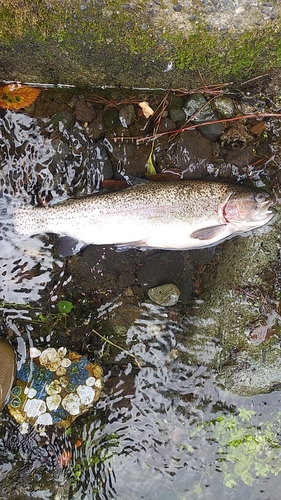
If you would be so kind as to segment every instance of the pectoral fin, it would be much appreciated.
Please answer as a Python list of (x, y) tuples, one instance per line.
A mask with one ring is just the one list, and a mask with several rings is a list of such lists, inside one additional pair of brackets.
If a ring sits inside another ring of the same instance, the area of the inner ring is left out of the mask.
[(146, 246), (146, 242), (144, 240), (140, 240), (138, 241), (125, 243), (123, 244), (117, 244), (115, 247), (117, 252), (121, 252), (136, 248), (140, 248)]
[(223, 224), (216, 226), (212, 226), (197, 230), (192, 233), (191, 233), (190, 237), (194, 239), (205, 240), (210, 240), (217, 237), (222, 236), (224, 232), (227, 225), (228, 224)]
[(63, 236), (59, 238), (58, 247), (59, 254), (63, 257), (65, 257), (73, 255), (77, 253), (87, 246), (89, 245), (73, 238), (68, 236)]

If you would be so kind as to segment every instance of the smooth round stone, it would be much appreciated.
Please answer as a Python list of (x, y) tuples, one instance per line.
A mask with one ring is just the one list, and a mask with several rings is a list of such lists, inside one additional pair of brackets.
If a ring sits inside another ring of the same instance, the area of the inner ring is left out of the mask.
[(214, 119), (214, 114), (209, 105), (206, 98), (202, 94), (198, 93), (199, 94), (194, 94), (189, 97), (185, 102), (184, 110), (188, 118), (193, 116), (192, 120), (196, 123), (207, 121)]
[(149, 289), (147, 293), (148, 293), (149, 298), (154, 302), (159, 305), (166, 306), (171, 306), (176, 305), (178, 301), (180, 296), (180, 291), (176, 285), (172, 284), (166, 284), (160, 286)]
[(134, 123), (136, 117), (135, 110), (133, 105), (129, 105), (122, 107), (119, 112), (119, 119), (123, 127), (127, 128)]
[(222, 116), (228, 118), (232, 117), (234, 115), (235, 109), (234, 103), (232, 99), (226, 96), (219, 96), (212, 101), (212, 106), (214, 110)]
[(182, 108), (171, 108), (170, 111), (169, 110), (171, 120), (174, 122), (182, 121), (186, 119), (186, 115)]

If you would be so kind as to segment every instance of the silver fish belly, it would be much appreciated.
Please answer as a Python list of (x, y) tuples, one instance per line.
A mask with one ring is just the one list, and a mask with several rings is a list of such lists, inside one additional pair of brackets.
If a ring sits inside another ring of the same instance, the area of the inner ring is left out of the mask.
[(68, 236), (87, 244), (113, 244), (119, 247), (129, 247), (171, 249), (193, 249), (214, 245), (233, 235), (249, 231), (267, 223), (275, 214), (269, 209), (275, 202), (269, 194), (241, 186), (235, 186), (219, 182), (192, 181), (145, 183), (112, 193), (94, 195), (88, 198), (72, 200), (46, 208), (28, 207), (15, 211), (15, 228), (18, 233), (28, 235), (44, 233), (54, 233)]

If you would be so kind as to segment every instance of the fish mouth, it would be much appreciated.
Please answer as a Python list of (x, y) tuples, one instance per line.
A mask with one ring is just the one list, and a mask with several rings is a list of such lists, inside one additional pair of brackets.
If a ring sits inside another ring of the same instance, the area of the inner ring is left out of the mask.
[(276, 204), (276, 198), (274, 195), (270, 195), (270, 199), (267, 200), (263, 202), (261, 206), (259, 208), (259, 212), (261, 216), (265, 217), (269, 217), (269, 218), (273, 217), (274, 214), (275, 216), (275, 211), (270, 209)]

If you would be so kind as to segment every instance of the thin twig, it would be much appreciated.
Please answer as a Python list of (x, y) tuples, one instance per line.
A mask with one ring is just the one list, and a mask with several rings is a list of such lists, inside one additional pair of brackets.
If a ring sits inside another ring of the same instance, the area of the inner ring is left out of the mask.
[(242, 83), (241, 82), (241, 86), (249, 83), (258, 79), (260, 79), (264, 77), (269, 76), (269, 73), (268, 73), (261, 75), (250, 79)]
[(124, 349), (99, 333), (94, 329), (92, 329), (93, 333), (94, 333), (100, 337), (103, 341), (115, 347), (134, 359), (138, 367), (140, 368), (141, 366), (136, 356), (128, 351)]
[[(150, 136), (146, 137), (136, 138), (136, 143), (139, 144), (146, 141), (150, 141), (166, 135), (174, 134), (182, 132), (189, 130), (193, 130), (199, 127), (206, 125), (221, 123), (226, 123), (243, 119), (256, 118), (265, 118), (276, 117), (281, 118), (281, 113), (258, 113), (254, 114), (249, 114), (230, 118), (226, 118), (215, 120), (193, 124), (191, 126), (182, 128), (177, 130), (167, 131)], [(114, 138), (117, 139), (119, 138)]]

